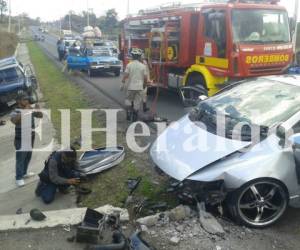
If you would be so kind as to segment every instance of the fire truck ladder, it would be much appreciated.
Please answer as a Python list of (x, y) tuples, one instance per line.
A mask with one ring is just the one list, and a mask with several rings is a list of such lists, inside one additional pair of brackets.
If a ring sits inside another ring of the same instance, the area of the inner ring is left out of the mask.
[[(164, 71), (164, 67), (162, 63), (163, 61), (164, 48), (162, 44), (163, 44), (165, 34), (162, 32), (150, 32), (149, 39), (149, 45), (148, 62), (152, 72), (152, 76), (156, 76), (152, 78), (159, 83), (163, 81), (162, 75), (163, 76), (162, 72)], [(159, 67), (153, 67), (153, 46), (152, 48), (153, 39), (156, 34), (158, 34), (161, 40), (159, 50)], [(154, 99), (152, 103), (150, 111), (152, 115), (155, 115), (157, 110), (157, 105), (159, 96), (160, 88), (158, 83), (156, 86), (156, 94)], [(153, 74), (153, 70), (154, 68), (155, 72)]]

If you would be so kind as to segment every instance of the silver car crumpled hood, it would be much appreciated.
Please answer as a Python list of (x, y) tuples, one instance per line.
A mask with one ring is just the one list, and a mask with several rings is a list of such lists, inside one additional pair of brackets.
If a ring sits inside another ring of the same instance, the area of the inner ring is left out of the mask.
[(150, 151), (151, 158), (158, 167), (171, 177), (181, 181), (185, 179), (194, 173), (208, 165), (222, 158), (251, 145), (251, 142), (244, 142), (225, 138), (208, 132), (204, 129), (190, 121), (188, 115), (177, 122), (174, 123), (160, 135), (153, 145)]

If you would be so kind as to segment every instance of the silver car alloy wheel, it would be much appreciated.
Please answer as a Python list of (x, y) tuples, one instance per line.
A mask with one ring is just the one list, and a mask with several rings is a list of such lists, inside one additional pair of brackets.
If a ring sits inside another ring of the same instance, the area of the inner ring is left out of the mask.
[(288, 202), (287, 194), (283, 187), (275, 181), (267, 180), (263, 181), (253, 182), (244, 188), (240, 194), (238, 198), (237, 208), (240, 218), (247, 224), (254, 227), (264, 227), (272, 224), (276, 221), (282, 216), (286, 209)]

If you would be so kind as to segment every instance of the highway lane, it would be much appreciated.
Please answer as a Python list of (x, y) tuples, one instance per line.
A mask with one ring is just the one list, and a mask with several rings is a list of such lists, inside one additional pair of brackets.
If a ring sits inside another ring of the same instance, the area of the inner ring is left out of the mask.
[[(157, 106), (156, 111), (158, 115), (162, 117), (167, 118), (171, 121), (177, 120), (184, 115), (187, 111), (183, 107), (180, 100), (178, 94), (169, 90), (160, 90), (158, 100), (156, 106), (154, 103), (154, 96), (149, 95), (148, 102), (148, 107)], [(125, 93), (120, 91), (121, 81), (121, 77), (116, 77), (112, 75), (108, 74), (103, 74), (89, 78), (85, 76), (90, 82), (100, 88), (120, 103), (124, 103), (125, 97)], [(45, 42), (39, 42), (40, 46), (53, 56), (57, 57), (56, 43), (58, 38), (50, 34), (44, 34), (45, 38)], [(32, 27), (33, 32), (39, 34), (38, 27)]]

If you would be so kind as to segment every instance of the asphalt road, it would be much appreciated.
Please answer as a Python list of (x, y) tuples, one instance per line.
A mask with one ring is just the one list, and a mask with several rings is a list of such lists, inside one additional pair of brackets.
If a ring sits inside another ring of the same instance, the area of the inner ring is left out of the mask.
[[(155, 96), (149, 96), (148, 105), (150, 107), (156, 106), (155, 110), (157, 114), (161, 117), (169, 119), (171, 121), (177, 120), (184, 115), (187, 111), (183, 107), (178, 94), (169, 90), (160, 90), (157, 105), (153, 101)], [(92, 83), (105, 92), (116, 101), (120, 104), (124, 104), (125, 96), (124, 92), (120, 91), (121, 81), (121, 77), (116, 77), (112, 75), (108, 74), (101, 74), (89, 78), (86, 74), (84, 78), (88, 79), (87, 84)], [(45, 42), (39, 42), (40, 46), (48, 53), (50, 53), (53, 57), (57, 58), (57, 54), (56, 43), (58, 38), (50, 34), (43, 34), (45, 37)], [(37, 27), (32, 27), (33, 33), (40, 34)]]

